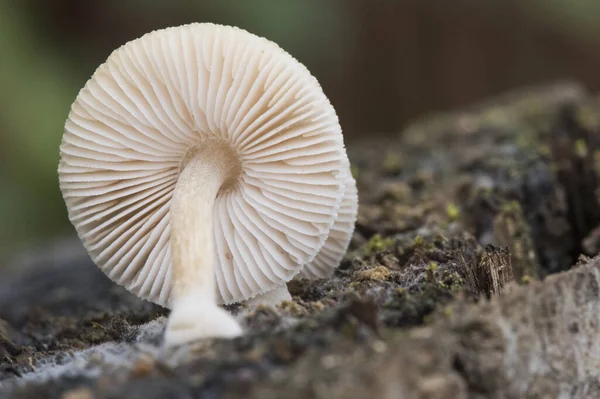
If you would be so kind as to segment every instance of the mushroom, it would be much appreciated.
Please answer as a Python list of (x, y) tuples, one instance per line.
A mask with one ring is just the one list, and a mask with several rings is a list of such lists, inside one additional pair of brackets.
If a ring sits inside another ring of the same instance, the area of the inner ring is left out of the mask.
[(341, 205), (348, 167), (341, 129), (334, 109), (311, 73), (293, 57), (272, 42), (235, 27), (199, 23), (153, 31), (116, 49), (91, 77), (71, 106), (60, 149), (59, 182), (71, 223), (94, 262), (108, 277), (143, 299), (171, 308), (164, 339), (169, 346), (209, 337), (233, 338), (243, 333), (240, 325), (233, 316), (217, 305), (245, 301), (283, 286), (315, 258), (328, 236)]
[[(335, 221), (323, 246), (313, 261), (304, 266), (302, 270), (295, 277), (299, 279), (314, 279), (330, 277), (339, 265), (343, 257), (346, 253), (354, 231), (358, 208), (358, 194), (355, 180), (348, 167), (343, 197), (342, 202)], [(272, 305), (276, 305), (285, 300), (291, 300), (291, 296), (284, 282), (270, 291), (246, 301), (247, 306), (251, 308), (264, 304)]]
[(354, 231), (357, 216), (358, 206), (358, 193), (355, 180), (348, 169), (342, 202), (336, 219), (322, 248), (313, 261), (306, 265), (296, 277), (313, 279), (330, 277), (338, 266), (346, 253)]

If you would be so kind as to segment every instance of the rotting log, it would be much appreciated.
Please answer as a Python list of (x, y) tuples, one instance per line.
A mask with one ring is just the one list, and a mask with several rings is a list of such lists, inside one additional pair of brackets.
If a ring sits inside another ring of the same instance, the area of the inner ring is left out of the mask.
[[(89, 397), (196, 397), (385, 398), (587, 398), (600, 396), (600, 357), (598, 339), (600, 258), (583, 258), (581, 252), (594, 257), (600, 249), (597, 186), (600, 169), (600, 102), (576, 84), (564, 83), (510, 93), (459, 112), (424, 117), (390, 139), (347, 143), (360, 194), (359, 217), (350, 250), (333, 277), (314, 281), (294, 281), (287, 284), (294, 299), (275, 308), (230, 306), (246, 327), (247, 335), (233, 341), (207, 342), (185, 351), (185, 356), (170, 354), (156, 355), (150, 360), (133, 340), (154, 348), (159, 338), (138, 338), (145, 322), (158, 320), (168, 311), (138, 300), (108, 281), (87, 258), (66, 256), (37, 257), (36, 265), (18, 269), (0, 279), (0, 384), (19, 380), (53, 361), (74, 374), (37, 382), (28, 380), (14, 392), (14, 398), (57, 397), (85, 392)], [(69, 353), (97, 348), (101, 343), (121, 344), (118, 365), (94, 355), (84, 365), (95, 370), (92, 376), (68, 362)]]

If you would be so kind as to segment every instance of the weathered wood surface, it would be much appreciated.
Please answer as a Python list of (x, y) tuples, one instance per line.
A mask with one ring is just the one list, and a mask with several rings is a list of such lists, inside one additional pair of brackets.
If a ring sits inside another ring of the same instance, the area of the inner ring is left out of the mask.
[(588, 259), (600, 250), (598, 189), (600, 105), (577, 84), (565, 83), (521, 90), (457, 113), (424, 117), (387, 141), (365, 139), (348, 145), (362, 201), (351, 250), (332, 279), (288, 283), (295, 300), (274, 308), (263, 307), (251, 313), (239, 306), (232, 307), (250, 333), (233, 341), (204, 342), (182, 351), (164, 353), (158, 346), (166, 310), (141, 301), (112, 284), (83, 256), (72, 256), (72, 246), (11, 269), (0, 280), (0, 390), (17, 398), (193, 398), (197, 397), (326, 398), (586, 398), (600, 396), (600, 258)]

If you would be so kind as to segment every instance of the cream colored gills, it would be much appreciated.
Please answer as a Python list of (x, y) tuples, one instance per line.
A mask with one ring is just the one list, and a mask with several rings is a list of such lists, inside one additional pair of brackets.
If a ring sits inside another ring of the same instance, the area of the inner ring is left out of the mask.
[(358, 193), (355, 180), (352, 175), (348, 166), (346, 182), (344, 190), (343, 199), (335, 221), (324, 244), (315, 258), (305, 266), (297, 276), (300, 278), (325, 278), (331, 276), (342, 260), (348, 249), (355, 227), (358, 209)]
[(76, 98), (65, 125), (59, 169), (60, 185), (72, 222), (93, 260), (109, 277), (138, 296), (173, 309), (166, 331), (166, 344), (176, 344), (207, 337), (230, 337), (242, 333), (236, 320), (216, 305), (246, 300), (281, 286), (315, 258), (328, 236), (341, 203), (346, 176), (347, 162), (341, 129), (336, 114), (317, 81), (304, 66), (272, 42), (236, 28), (209, 24), (192, 24), (152, 32), (115, 50), (104, 64), (99, 67)]
[[(358, 208), (358, 195), (356, 183), (351, 173), (348, 164), (343, 199), (334, 223), (330, 231), (327, 239), (315, 258), (303, 267), (301, 271), (296, 275), (295, 279), (314, 279), (330, 277), (341, 262), (348, 249), (355, 227)], [(254, 308), (259, 305), (263, 304), (276, 305), (283, 301), (292, 299), (285, 283), (274, 288), (270, 291), (253, 298), (246, 302), (250, 308)]]

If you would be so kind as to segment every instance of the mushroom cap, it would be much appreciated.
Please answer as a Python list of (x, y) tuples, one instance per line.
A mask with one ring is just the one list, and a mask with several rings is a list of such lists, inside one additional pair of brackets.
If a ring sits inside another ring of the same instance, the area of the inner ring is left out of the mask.
[(214, 207), (215, 269), (218, 303), (238, 302), (265, 292), (294, 277), (304, 265), (311, 262), (325, 242), (340, 205), (344, 187), (346, 155), (340, 125), (335, 111), (316, 80), (305, 67), (274, 43), (237, 28), (206, 23), (197, 23), (151, 32), (118, 48), (94, 73), (72, 104), (60, 149), (59, 181), (70, 219), (93, 261), (113, 280), (141, 298), (166, 306), (170, 305), (171, 288), (170, 202), (185, 153), (211, 139), (223, 140), (239, 155), (242, 171), (235, 188), (218, 194)]
[(315, 258), (305, 266), (297, 276), (300, 278), (321, 278), (330, 277), (338, 266), (346, 253), (354, 231), (358, 208), (358, 193), (356, 183), (348, 167), (343, 197), (339, 211), (335, 221), (323, 246)]

